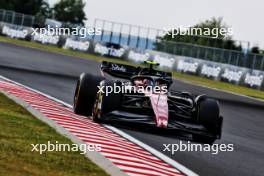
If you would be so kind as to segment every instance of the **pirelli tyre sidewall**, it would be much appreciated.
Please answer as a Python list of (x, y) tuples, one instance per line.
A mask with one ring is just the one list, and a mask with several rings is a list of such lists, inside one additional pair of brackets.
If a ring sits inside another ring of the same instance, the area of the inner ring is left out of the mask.
[(74, 97), (74, 111), (76, 114), (88, 116), (92, 115), (92, 112), (96, 96), (99, 89), (98, 86), (103, 79), (104, 81), (104, 78), (103, 77), (95, 76), (90, 74), (84, 73), (82, 73), (79, 78), (77, 82)]

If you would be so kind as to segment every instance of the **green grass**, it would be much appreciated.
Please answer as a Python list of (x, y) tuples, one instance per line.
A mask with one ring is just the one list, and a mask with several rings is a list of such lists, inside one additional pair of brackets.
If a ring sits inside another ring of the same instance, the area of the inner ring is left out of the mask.
[(250, 88), (223, 82), (207, 79), (205, 78), (192, 75), (184, 74), (176, 72), (173, 72), (173, 75), (176, 79), (186, 81), (191, 83), (197, 85), (205, 86), (218, 89), (235, 93), (252, 97), (262, 99), (264, 99), (264, 91), (254, 89)]
[(56, 131), (47, 125), (35, 118), (24, 109), (11, 100), (7, 98), (2, 94), (0, 94), (0, 175), (7, 176), (7, 175), (14, 176), (30, 175), (67, 176), (82, 176), (86, 175), (93, 176), (103, 176), (107, 175), (104, 171), (86, 158), (78, 152), (46, 152), (42, 155), (37, 152), (31, 152), (32, 148), (31, 144), (46, 143), (51, 140), (54, 144), (56, 140), (61, 144), (73, 144), (70, 140), (56, 133)]
[[(218, 81), (215, 81), (197, 76), (179, 73), (177, 72), (173, 72), (173, 76), (177, 79), (179, 80), (183, 80), (193, 84), (200, 85), (208, 86), (209, 87), (232, 92), (256, 98), (263, 99), (264, 99), (264, 91), (262, 91), (245, 87), (231, 84)], [(46, 51), (58, 53), (70, 56), (93, 60), (100, 62), (104, 60), (123, 64), (136, 65), (136, 64), (129, 63), (126, 61), (121, 60), (117, 59), (107, 58), (90, 54), (76, 51), (62, 49), (55, 46), (47, 45), (43, 45), (35, 42), (31, 42), (4, 37), (0, 36), (0, 42), (5, 42), (23, 46), (28, 47), (44, 50)]]

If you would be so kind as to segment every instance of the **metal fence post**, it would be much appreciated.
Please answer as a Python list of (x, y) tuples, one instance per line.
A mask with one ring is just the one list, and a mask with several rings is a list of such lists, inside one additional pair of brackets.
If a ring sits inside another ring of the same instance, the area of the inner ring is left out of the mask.
[(109, 42), (113, 42), (112, 41), (113, 34), (114, 22), (111, 22), (111, 30), (110, 35)]
[(238, 66), (239, 60), (239, 53), (237, 53), (236, 62), (236, 66)]
[(206, 48), (205, 51), (204, 59), (207, 60), (207, 58), (208, 52)]
[[(156, 32), (155, 44), (156, 42), (157, 44), (159, 39), (160, 40), (159, 36), (158, 38), (159, 34), (159, 30), (155, 30)], [(162, 43), (162, 42), (161, 41), (161, 43)]]
[(229, 51), (228, 64), (230, 64), (231, 60), (232, 55), (231, 57), (231, 51)]
[(224, 51), (226, 50), (222, 49), (221, 48), (221, 52), (222, 50), (219, 62), (223, 62), (224, 58)]
[(174, 44), (173, 50), (173, 54), (176, 54), (176, 46)]
[(127, 45), (128, 47), (130, 45), (131, 31), (131, 25), (129, 25), (129, 32), (128, 36)]
[(183, 57), (185, 49), (182, 45), (182, 49), (181, 52), (182, 50), (181, 54)]
[(189, 46), (190, 48), (189, 52), (190, 50), (189, 55), (191, 57), (192, 57), (193, 51), (193, 46)]
[(97, 19), (95, 19), (93, 25), (94, 29), (95, 27), (96, 29)]
[(6, 11), (4, 9), (3, 12), (2, 21), (4, 21), (6, 13)]
[(12, 20), (11, 24), (14, 24), (14, 21), (16, 14), (14, 11), (12, 15)]
[[(95, 19), (93, 25), (94, 31), (96, 31), (96, 27), (97, 19)], [(96, 34), (92, 35), (92, 39), (94, 42), (95, 38), (95, 35)]]
[(24, 20), (24, 16), (26, 15), (22, 14), (21, 26), (23, 26)]
[(215, 49), (216, 51), (215, 47), (213, 50), (212, 61), (215, 61)]
[(140, 31), (140, 26), (138, 26), (138, 32), (136, 44), (136, 48), (140, 47), (139, 46), (140, 40), (140, 33), (141, 29)]
[(148, 49), (149, 39), (150, 28), (148, 28), (147, 31), (147, 35), (146, 40), (145, 49)]
[(120, 31), (119, 35), (118, 44), (122, 44), (121, 43), (122, 36), (123, 24), (121, 24)]
[(104, 31), (105, 21), (103, 21), (102, 29), (101, 38), (100, 36), (100, 41), (103, 41)]
[(252, 65), (252, 67), (250, 68), (254, 69), (255, 67), (256, 59), (256, 55), (255, 53)]
[(167, 49), (166, 45), (167, 47), (167, 43), (164, 43), (163, 47), (163, 51), (166, 52), (166, 47)]
[(199, 60), (200, 51), (200, 47), (198, 47), (197, 52), (196, 58), (197, 57)]
[(261, 67), (259, 68), (262, 68), (260, 69), (264, 71), (264, 56), (262, 58)]
[(35, 17), (33, 16), (32, 18), (31, 25), (32, 27), (35, 21)]

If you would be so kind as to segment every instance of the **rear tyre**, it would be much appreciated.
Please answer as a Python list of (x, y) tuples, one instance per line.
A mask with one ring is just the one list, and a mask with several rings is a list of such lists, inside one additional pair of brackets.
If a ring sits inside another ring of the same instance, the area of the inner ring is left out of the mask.
[(74, 112), (77, 114), (81, 115), (90, 116), (92, 113), (93, 106), (95, 101), (96, 95), (99, 89), (97, 87), (104, 78), (92, 75), (86, 73), (82, 73), (80, 76), (76, 86), (74, 98)]
[(223, 119), (219, 115), (220, 110), (219, 109), (219, 105), (217, 101), (213, 99), (207, 98), (203, 99), (198, 103), (198, 112), (197, 117), (198, 123), (202, 124), (206, 129), (208, 132), (210, 136), (207, 136), (196, 134), (193, 135), (194, 140), (200, 142), (204, 143), (208, 143), (210, 144), (214, 142), (217, 138), (220, 138), (221, 134), (222, 125), (222, 121)]

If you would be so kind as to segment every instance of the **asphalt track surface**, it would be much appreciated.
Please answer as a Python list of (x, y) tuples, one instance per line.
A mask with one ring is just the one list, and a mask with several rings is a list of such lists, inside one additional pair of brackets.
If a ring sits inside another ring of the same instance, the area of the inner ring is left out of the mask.
[[(240, 175), (244, 175), (259, 176), (264, 174), (264, 102), (257, 101), (244, 97), (189, 84), (175, 80), (172, 86), (173, 90), (188, 91), (198, 94), (204, 93), (219, 100), (221, 108), (221, 113), (224, 117), (223, 132), (221, 140), (216, 141), (215, 143), (234, 144), (234, 152), (221, 152), (215, 155), (208, 152), (177, 152), (173, 155), (169, 152), (163, 152), (163, 153), (197, 173), (204, 176), (216, 176), (229, 175), (233, 176)], [(0, 43), (0, 74), (13, 80), (43, 92), (68, 103), (72, 104), (74, 90), (77, 77), (80, 73), (85, 72), (95, 74), (99, 74), (99, 67), (100, 63), (90, 60), (71, 57), (23, 47), (5, 43)], [(175, 134), (175, 136), (170, 136), (162, 134), (156, 134), (152, 132), (142, 130), (122, 128), (123, 131), (152, 147), (162, 152), (164, 148), (162, 144), (179, 144), (181, 140), (185, 141), (190, 140), (188, 136), (180, 134)]]

